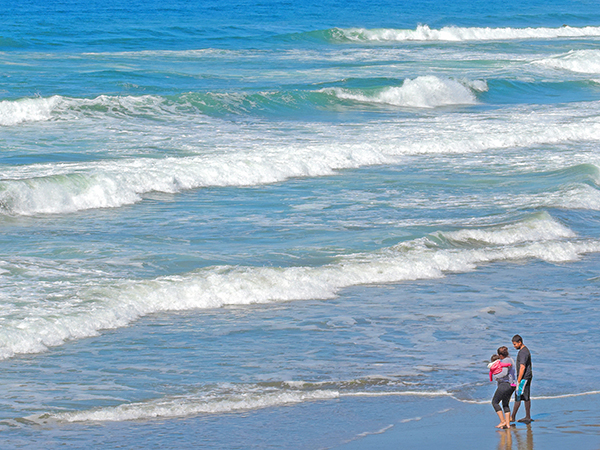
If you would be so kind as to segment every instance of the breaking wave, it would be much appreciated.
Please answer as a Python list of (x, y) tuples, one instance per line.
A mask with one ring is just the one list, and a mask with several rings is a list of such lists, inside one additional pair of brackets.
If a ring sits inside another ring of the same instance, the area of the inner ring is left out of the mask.
[(439, 233), (372, 252), (343, 256), (335, 263), (317, 267), (244, 267), (222, 266), (204, 268), (182, 275), (161, 277), (151, 280), (131, 280), (74, 294), (82, 298), (65, 303), (64, 310), (38, 311), (34, 321), (13, 317), (5, 321), (0, 332), (0, 360), (21, 353), (36, 353), (61, 344), (68, 340), (96, 335), (100, 330), (123, 327), (144, 316), (158, 312), (215, 308), (231, 305), (244, 305), (286, 301), (334, 298), (340, 290), (352, 286), (440, 278), (446, 274), (472, 271), (482, 264), (500, 261), (514, 261), (536, 259), (551, 262), (566, 262), (578, 260), (582, 255), (600, 251), (600, 240), (578, 240), (573, 232), (544, 212), (516, 223), (482, 229), (469, 229)]
[(458, 81), (451, 79), (445, 79), (434, 76), (423, 76), (412, 79), (406, 79), (401, 87), (389, 87), (370, 94), (361, 91), (339, 88), (327, 88), (323, 92), (330, 92), (340, 99), (368, 103), (374, 103), (415, 108), (432, 108), (453, 105), (472, 105), (477, 103), (476, 91), (482, 92), (488, 89), (487, 84), (483, 81)]

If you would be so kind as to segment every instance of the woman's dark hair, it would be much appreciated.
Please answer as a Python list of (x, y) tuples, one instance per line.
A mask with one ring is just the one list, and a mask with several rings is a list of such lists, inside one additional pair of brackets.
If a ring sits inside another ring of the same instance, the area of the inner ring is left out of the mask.
[(498, 355), (502, 357), (503, 358), (505, 358), (509, 356), (508, 348), (505, 346), (501, 346), (503, 347), (499, 347), (497, 351)]

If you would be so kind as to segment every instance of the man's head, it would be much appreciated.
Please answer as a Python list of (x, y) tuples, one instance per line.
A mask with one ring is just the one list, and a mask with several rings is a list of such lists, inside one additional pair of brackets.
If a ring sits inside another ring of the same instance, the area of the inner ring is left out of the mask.
[(521, 336), (520, 335), (516, 335), (512, 338), (512, 342), (515, 349), (520, 350), (523, 345), (523, 341)]

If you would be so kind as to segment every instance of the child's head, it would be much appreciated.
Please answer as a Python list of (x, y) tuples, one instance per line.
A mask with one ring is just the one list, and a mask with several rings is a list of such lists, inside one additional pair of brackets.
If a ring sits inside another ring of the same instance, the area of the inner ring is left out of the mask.
[(493, 354), (490, 359), (491, 362), (493, 362), (501, 358), (500, 357), (498, 354)]

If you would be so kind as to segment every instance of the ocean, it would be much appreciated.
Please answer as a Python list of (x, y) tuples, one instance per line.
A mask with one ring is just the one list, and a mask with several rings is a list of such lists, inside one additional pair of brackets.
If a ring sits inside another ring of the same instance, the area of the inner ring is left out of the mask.
[[(4, 448), (307, 448), (334, 448), (403, 423), (427, 423), (424, 407), (440, 415), (489, 403), (495, 387), (488, 380), (487, 361), (500, 345), (510, 346), (512, 335), (521, 333), (533, 356), (533, 414), (544, 430), (544, 402), (600, 396), (600, 119), (600, 4), (594, 1), (419, 2), (310, 0), (221, 1), (1, 0), (0, 15), (0, 447)], [(598, 427), (590, 426), (569, 435), (575, 449), (582, 437), (598, 437)], [(599, 423), (600, 411), (592, 409), (590, 423)]]

